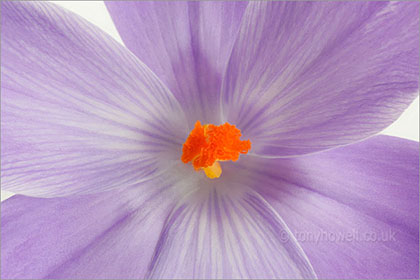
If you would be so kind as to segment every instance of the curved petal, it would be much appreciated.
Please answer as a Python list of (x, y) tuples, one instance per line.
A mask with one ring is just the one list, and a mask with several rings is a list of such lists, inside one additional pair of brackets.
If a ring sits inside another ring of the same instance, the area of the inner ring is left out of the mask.
[(1, 220), (1, 279), (8, 279), (123, 279), (139, 279), (144, 278), (162, 227), (173, 206), (174, 196), (167, 184), (153, 180), (147, 183), (117, 192), (115, 190), (98, 194), (71, 196), (63, 198), (34, 198), (17, 195), (2, 203)]
[(275, 157), (305, 154), (355, 142), (377, 133), (393, 122), (417, 96), (419, 75), (419, 2), (371, 2), (367, 1), (347, 2), (285, 2), (255, 1), (248, 6), (224, 79), (222, 93), (225, 119), (239, 127), (245, 138), (250, 138), (253, 144), (253, 154)]
[(255, 180), (259, 187), (258, 191), (279, 213), (288, 225), (310, 260), (318, 276), (323, 279), (419, 279), (419, 147), (417, 142), (386, 136), (379, 136), (360, 143), (312, 155), (290, 159), (258, 160), (248, 167), (258, 172)]
[(290, 234), (289, 230), (282, 220), (259, 195), (252, 191), (242, 192), (238, 190), (237, 186), (214, 183), (217, 187), (213, 185), (201, 185), (199, 190), (189, 196), (173, 210), (164, 227), (153, 259), (150, 266), (151, 271), (147, 278), (156, 279), (257, 279), (284, 279), (317, 278), (311, 266), (302, 250)]
[(97, 192), (137, 183), (148, 178), (164, 168), (172, 158), (178, 159), (184, 137), (188, 133), (185, 118), (176, 100), (152, 72), (129, 51), (100, 30), (76, 15), (50, 3), (2, 1), (1, 74), (1, 126), (2, 189), (33, 196), (63, 196), (68, 194)]
[(247, 5), (246, 1), (231, 2), (215, 1), (106, 1), (107, 7), (125, 45), (152, 69), (174, 94), (186, 112), (191, 129), (197, 120), (207, 123), (220, 123), (220, 108), (219, 104), (221, 79), (235, 39), (243, 13)]

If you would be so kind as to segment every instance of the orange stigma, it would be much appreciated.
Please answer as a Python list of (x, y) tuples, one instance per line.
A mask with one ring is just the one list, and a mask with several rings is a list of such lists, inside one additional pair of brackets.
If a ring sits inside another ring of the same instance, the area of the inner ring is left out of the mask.
[(218, 126), (211, 124), (201, 125), (200, 121), (197, 121), (194, 128), (190, 133), (183, 146), (183, 153), (181, 159), (184, 163), (192, 162), (193, 165), (196, 171), (203, 169), (206, 175), (211, 179), (220, 177), (222, 171), (218, 161), (226, 161), (228, 160), (237, 161), (240, 154), (245, 154), (250, 150), (251, 146), (250, 140), (240, 140), (241, 133), (239, 129), (228, 123)]

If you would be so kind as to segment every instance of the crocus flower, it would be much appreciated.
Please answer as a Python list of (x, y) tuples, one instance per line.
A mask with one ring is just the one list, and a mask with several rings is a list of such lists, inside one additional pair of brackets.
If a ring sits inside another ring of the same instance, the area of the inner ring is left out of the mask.
[(418, 95), (419, 65), (419, 2), (105, 2), (124, 43), (125, 47), (81, 17), (49, 3), (2, 1), (1, 60), (1, 132), (2, 188), (19, 194), (2, 203), (1, 224), (1, 278), (68, 278), (72, 279), (191, 278), (419, 278), (419, 240), (418, 143), (392, 137), (375, 135), (394, 121)]

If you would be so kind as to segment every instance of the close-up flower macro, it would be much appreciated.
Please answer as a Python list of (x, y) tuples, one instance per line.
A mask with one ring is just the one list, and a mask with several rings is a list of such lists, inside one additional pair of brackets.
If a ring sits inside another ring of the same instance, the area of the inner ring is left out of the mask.
[(101, 1), (121, 41), (82, 16), (58, 4), (45, 1), (1, 1), (1, 189), (14, 195), (1, 201), (1, 279), (403, 279), (419, 279), (419, 142), (382, 133), (401, 117), (419, 96), (420, 32), (420, 1)]

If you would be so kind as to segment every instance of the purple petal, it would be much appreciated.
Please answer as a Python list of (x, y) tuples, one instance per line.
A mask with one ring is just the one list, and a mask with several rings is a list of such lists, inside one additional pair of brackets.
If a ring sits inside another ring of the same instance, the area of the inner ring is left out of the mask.
[(49, 3), (39, 2), (2, 2), (1, 72), (2, 84), (1, 114), (2, 122), (1, 149), (2, 189), (33, 196), (60, 196), (77, 193), (90, 193), (135, 184), (164, 169), (172, 159), (178, 159), (187, 128), (184, 116), (176, 100), (152, 72), (125, 48), (98, 29), (78, 16)]
[(289, 279), (312, 278), (316, 277), (311, 266), (303, 252), (292, 236), (282, 220), (259, 195), (251, 191), (239, 194), (232, 191), (233, 185), (220, 185), (216, 188), (200, 186), (200, 190), (189, 196), (175, 208), (166, 223), (157, 246), (157, 250), (150, 267), (151, 271), (147, 278), (158, 279), (235, 279), (252, 278), (274, 279), (284, 278)]
[(250, 138), (253, 144), (253, 153), (268, 156), (289, 156), (309, 153), (355, 142), (377, 133), (392, 123), (417, 96), (419, 75), (419, 3), (395, 1), (389, 2), (376, 2), (362, 1), (341, 3), (329, 2), (275, 2), (257, 1), (250, 3), (244, 16), (239, 35), (232, 52), (222, 91), (225, 119), (241, 128), (245, 138)]
[(409, 141), (387, 136), (378, 136), (357, 144), (312, 155), (292, 159), (260, 160), (253, 163), (259, 175), (254, 180), (259, 187), (259, 192), (281, 215), (303, 248), (319, 277), (323, 279), (341, 279), (345, 278), (356, 279), (419, 279), (419, 151), (418, 142)]
[(186, 112), (191, 128), (198, 119), (205, 123), (220, 123), (220, 89), (221, 81), (247, 2), (195, 1), (188, 2), (184, 1), (106, 1), (107, 7), (126, 46), (152, 69), (174, 94)]
[(17, 195), (2, 203), (1, 220), (1, 236), (2, 240), (1, 253), (1, 279), (38, 279), (42, 278), (57, 279), (138, 279), (144, 278), (153, 255), (155, 246), (166, 217), (172, 208), (171, 204), (175, 197), (166, 187), (159, 187), (157, 181), (152, 182), (119, 191), (111, 191), (99, 194), (82, 195), (63, 198), (33, 198)]

